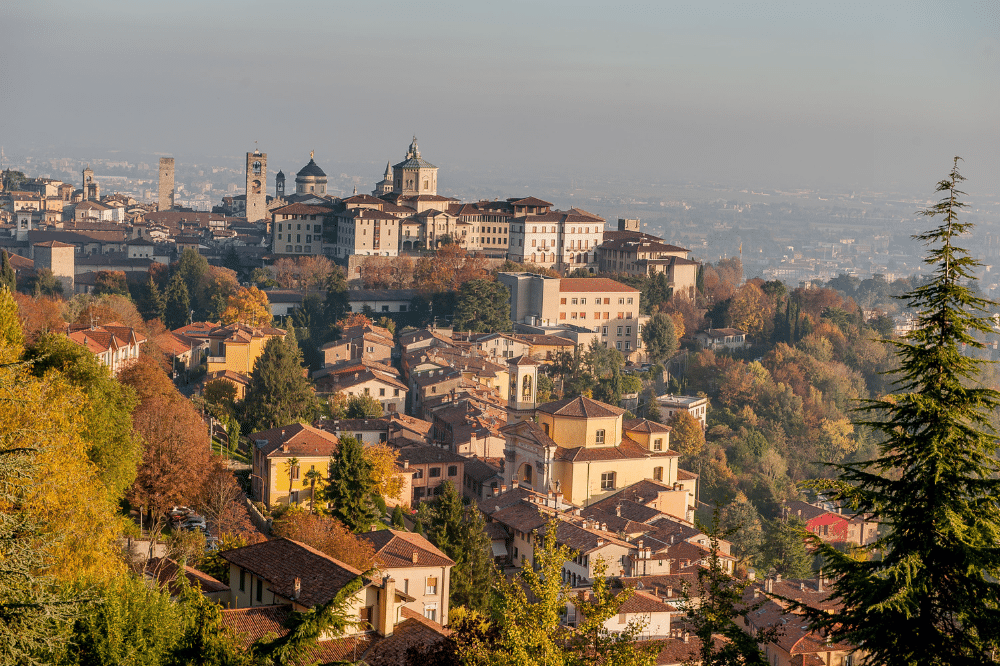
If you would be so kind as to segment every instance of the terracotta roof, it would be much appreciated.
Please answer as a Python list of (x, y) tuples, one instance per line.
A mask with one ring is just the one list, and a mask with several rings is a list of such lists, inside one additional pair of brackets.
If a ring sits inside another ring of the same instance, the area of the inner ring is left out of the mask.
[(542, 427), (533, 421), (524, 421), (509, 424), (500, 429), (501, 433), (511, 433), (545, 447), (559, 447), (544, 431)]
[(640, 591), (635, 591), (630, 598), (619, 607), (619, 613), (646, 613), (669, 612), (676, 612), (678, 609), (674, 606), (659, 599), (651, 594)]
[[(336, 452), (339, 442), (338, 438), (332, 434), (305, 424), (295, 423), (250, 434), (248, 438), (253, 441), (262, 454), (269, 457), (275, 454), (286, 456), (329, 456)], [(287, 446), (289, 451), (282, 451), (282, 446)], [(256, 443), (259, 441), (267, 442), (262, 444)]]
[(74, 245), (58, 241), (48, 241), (44, 242), (34, 243), (35, 247), (63, 248), (71, 247), (75, 247)]
[(668, 450), (660, 452), (651, 451), (628, 437), (624, 437), (619, 445), (612, 447), (578, 447), (574, 448), (558, 447), (554, 457), (558, 459), (572, 462), (603, 461), (620, 459), (625, 460), (653, 457), (675, 457), (681, 454)]
[(388, 529), (379, 530), (359, 533), (358, 537), (372, 544), (375, 550), (377, 564), (385, 568), (407, 568), (415, 566), (446, 567), (456, 564), (429, 541), (419, 534)]
[(582, 396), (578, 396), (544, 404), (538, 407), (538, 411), (555, 415), (588, 418), (597, 418), (616, 417), (622, 415), (626, 410)]
[(404, 606), (401, 610), (402, 622), (396, 625), (391, 636), (379, 638), (364, 656), (363, 661), (370, 666), (397, 666), (401, 664), (409, 663), (408, 654), (410, 649), (415, 647), (428, 648), (452, 633), (439, 624)]
[(716, 328), (706, 331), (699, 331), (696, 335), (706, 335), (706, 336), (714, 339), (737, 335), (745, 335), (745, 332), (732, 328)]
[(537, 361), (536, 361), (527, 355), (521, 355), (507, 360), (508, 365), (523, 366), (537, 366), (541, 364)]
[(628, 419), (623, 422), (624, 428), (627, 432), (660, 433), (668, 433), (672, 431), (671, 427), (645, 419)]
[(514, 200), (510, 200), (511, 205), (528, 206), (544, 206), (551, 207), (553, 204), (535, 197), (531, 196), (523, 199)]
[(280, 538), (219, 553), (227, 561), (251, 572), (268, 582), (270, 588), (276, 595), (292, 600), (295, 596), (294, 582), (297, 577), (301, 582), (301, 591), (295, 603), (309, 607), (329, 602), (349, 582), (362, 573), (358, 570), (305, 544), (285, 538)]
[(559, 288), (560, 292), (630, 292), (638, 294), (640, 289), (614, 281), (608, 278), (561, 278)]
[(500, 474), (500, 469), (489, 463), (479, 458), (470, 458), (466, 460), (464, 469), (465, 475), (480, 483), (490, 480)]
[[(258, 640), (268, 635), (282, 636), (287, 633), (284, 623), (292, 613), (292, 606), (288, 604), (273, 606), (262, 606), (240, 609), (224, 609), (221, 614), (222, 626), (236, 638), (238, 644), (246, 648)], [(337, 639), (317, 642), (314, 648), (301, 664), (339, 662), (347, 659), (353, 662), (364, 654), (379, 637), (373, 633), (363, 633)]]

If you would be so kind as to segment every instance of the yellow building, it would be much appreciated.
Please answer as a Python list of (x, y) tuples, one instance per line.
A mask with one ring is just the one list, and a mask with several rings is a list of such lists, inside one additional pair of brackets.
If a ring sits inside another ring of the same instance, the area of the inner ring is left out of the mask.
[[(541, 405), (535, 411), (536, 421), (529, 420), (513, 423), (502, 429), (506, 440), (506, 481), (512, 486), (526, 486), (542, 492), (560, 490), (568, 502), (586, 506), (633, 484), (649, 479), (672, 485), (677, 482), (679, 453), (669, 450), (669, 427), (641, 419), (624, 422), (624, 410), (584, 397), (575, 397)], [(687, 519), (686, 507), (670, 507)]]
[(269, 506), (276, 504), (312, 501), (313, 484), (307, 472), (315, 470), (326, 477), (330, 458), (337, 450), (339, 443), (338, 437), (328, 432), (303, 424), (297, 423), (255, 433), (248, 436), (253, 445), (252, 478), (252, 492), (253, 498)]
[(227, 370), (245, 375), (250, 375), (268, 340), (275, 337), (285, 338), (286, 330), (268, 327), (252, 327), (237, 323), (214, 329), (203, 336), (210, 342), (207, 363), (209, 373), (225, 371)]

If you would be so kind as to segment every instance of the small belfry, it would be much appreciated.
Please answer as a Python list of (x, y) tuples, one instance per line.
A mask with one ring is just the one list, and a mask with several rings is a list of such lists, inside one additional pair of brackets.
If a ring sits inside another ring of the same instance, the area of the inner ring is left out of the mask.
[(526, 355), (508, 359), (508, 372), (510, 379), (507, 413), (508, 417), (507, 423), (513, 423), (533, 420), (535, 415), (537, 392), (537, 377), (538, 363)]

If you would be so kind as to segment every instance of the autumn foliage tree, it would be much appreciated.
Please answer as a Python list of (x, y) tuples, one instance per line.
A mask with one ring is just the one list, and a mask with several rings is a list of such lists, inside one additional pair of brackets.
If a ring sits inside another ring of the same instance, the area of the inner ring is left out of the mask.
[(161, 516), (171, 505), (190, 505), (194, 503), (210, 469), (211, 456), (207, 426), (190, 401), (180, 394), (166, 375), (152, 360), (142, 358), (121, 372), (120, 381), (133, 388), (139, 397), (139, 403), (133, 415), (134, 428), (145, 444), (136, 480), (127, 494), (130, 502), (155, 516)]
[(359, 538), (354, 534), (341, 522), (333, 517), (313, 514), (298, 506), (290, 506), (273, 525), (272, 530), (275, 535), (304, 543), (362, 571), (371, 567), (375, 557), (374, 547), (367, 541)]
[(269, 325), (272, 321), (269, 302), (266, 294), (255, 286), (247, 288), (241, 287), (228, 297), (225, 308), (221, 316), (221, 322), (226, 325), (236, 323), (254, 327)]

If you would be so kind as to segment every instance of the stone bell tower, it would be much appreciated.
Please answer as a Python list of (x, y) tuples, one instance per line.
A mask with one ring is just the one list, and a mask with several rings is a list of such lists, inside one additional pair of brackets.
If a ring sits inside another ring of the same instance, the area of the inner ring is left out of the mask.
[(256, 150), (251, 153), (247, 153), (246, 166), (246, 217), (248, 222), (257, 222), (266, 218), (267, 210), (266, 180), (267, 170), (267, 154)]
[(538, 363), (525, 354), (508, 360), (508, 371), (510, 379), (507, 414), (509, 424), (526, 421), (534, 419), (535, 411), (537, 404), (537, 377)]

